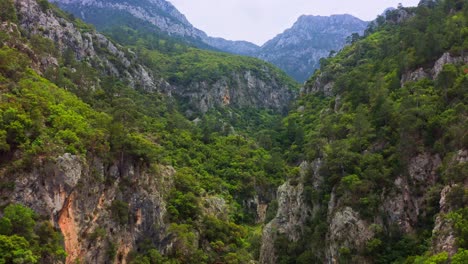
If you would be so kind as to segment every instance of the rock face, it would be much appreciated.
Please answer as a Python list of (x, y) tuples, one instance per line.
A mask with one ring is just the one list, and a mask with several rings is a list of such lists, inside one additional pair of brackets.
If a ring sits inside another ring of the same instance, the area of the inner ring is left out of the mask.
[[(443, 188), (441, 195), (439, 204), (440, 208), (440, 212), (436, 217), (433, 231), (432, 246), (431, 250), (436, 253), (447, 252), (451, 255), (455, 254), (458, 248), (456, 238), (455, 232), (453, 224), (450, 220), (445, 217), (447, 213), (458, 208), (453, 208), (448, 198), (450, 193), (457, 188), (461, 188), (468, 191), (468, 180), (465, 179), (465, 181), (463, 184), (455, 185), (448, 185)], [(468, 160), (468, 150), (464, 149), (465, 150), (459, 150), (453, 159), (451, 165), (458, 165), (465, 164)]]
[(433, 68), (419, 68), (414, 71), (410, 71), (403, 74), (401, 80), (401, 86), (409, 82), (415, 82), (421, 80), (425, 78), (435, 80), (443, 70), (444, 65), (449, 64), (468, 64), (468, 56), (459, 56), (453, 57), (449, 52), (445, 52), (434, 64)]
[(338, 51), (346, 44), (346, 38), (355, 33), (362, 34), (366, 28), (368, 23), (350, 15), (334, 15), (329, 17), (319, 16), (301, 16), (293, 26), (266, 43), (262, 46), (261, 50), (257, 56), (276, 65), (298, 81), (303, 82), (308, 79), (319, 66), (319, 60), (329, 55), (331, 50)]
[(273, 63), (298, 81), (303, 82), (318, 68), (320, 59), (328, 56), (331, 50), (339, 51), (345, 44), (347, 37), (354, 33), (362, 34), (368, 23), (360, 20), (350, 15), (334, 15), (329, 17), (313, 16), (301, 16), (291, 29), (289, 29), (266, 43), (261, 47), (246, 41), (234, 41), (209, 36), (204, 32), (194, 27), (170, 2), (163, 0), (148, 0), (130, 1), (120, 0), (116, 1), (102, 0), (52, 0), (59, 6), (86, 21), (95, 25), (100, 29), (115, 25), (117, 20), (130, 21), (138, 24), (143, 22), (155, 27), (154, 29), (183, 39), (189, 43), (202, 48), (211, 48), (235, 54), (252, 56)]
[[(328, 248), (326, 253), (327, 263), (339, 263), (340, 250), (344, 248), (351, 249), (355, 249), (359, 251), (363, 250), (366, 244), (375, 234), (369, 229), (369, 225), (365, 220), (360, 219), (359, 214), (349, 207), (346, 207), (335, 212), (331, 217), (328, 236), (327, 237), (327, 242)], [(363, 259), (359, 259), (359, 263), (368, 263)]]
[(397, 224), (402, 231), (406, 233), (411, 233), (418, 222), (418, 217), (422, 214), (426, 197), (415, 194), (423, 192), (434, 186), (438, 177), (436, 170), (441, 164), (441, 158), (437, 155), (431, 155), (428, 153), (423, 153), (411, 160), (408, 167), (409, 173), (409, 177), (399, 177), (394, 181), (395, 188), (393, 188), (393, 192), (386, 194), (387, 198), (382, 206), (390, 222)]
[(282, 82), (273, 74), (266, 67), (263, 71), (265, 78), (260, 78), (249, 71), (232, 73), (232, 76), (225, 76), (213, 83), (207, 81), (191, 83), (188, 87), (179, 87), (173, 92), (185, 101), (189, 101), (190, 109), (195, 109), (203, 113), (215, 107), (233, 106), (237, 108), (250, 107), (274, 109), (278, 111), (285, 111), (289, 103), (294, 98), (295, 93), (286, 86), (280, 83)]
[(302, 197), (304, 190), (304, 185), (300, 183), (294, 187), (290, 182), (287, 182), (278, 188), (278, 210), (275, 218), (264, 227), (262, 239), (262, 243), (260, 257), (260, 263), (276, 263), (276, 257), (274, 243), (279, 233), (285, 235), (292, 241), (297, 241), (300, 237), (301, 233), (301, 229), (304, 225), (307, 218), (310, 212), (310, 208), (305, 203)]
[(260, 253), (260, 263), (276, 263), (277, 259), (275, 245), (275, 241), (279, 235), (284, 235), (291, 241), (298, 241), (301, 237), (306, 221), (318, 210), (318, 205), (314, 204), (310, 205), (304, 200), (304, 185), (303, 181), (307, 173), (312, 172), (314, 180), (314, 188), (318, 190), (322, 181), (318, 173), (321, 164), (321, 160), (317, 160), (311, 164), (305, 162), (301, 164), (301, 170), (299, 182), (295, 183), (291, 180), (285, 183), (279, 187), (277, 193), (278, 209), (275, 218), (264, 227), (262, 239), (262, 243)]
[[(15, 182), (15, 188), (8, 193), (2, 193), (3, 197), (10, 197), (10, 199), (1, 203), (15, 202), (29, 206), (42, 215), (49, 215), (50, 219), (62, 232), (68, 257), (66, 263), (74, 263), (78, 260), (82, 263), (104, 263), (108, 261), (115, 263), (124, 263), (128, 253), (135, 248), (137, 242), (144, 238), (151, 237), (163, 252), (167, 244), (163, 242), (166, 235), (166, 224), (164, 220), (166, 210), (164, 196), (172, 184), (171, 179), (175, 171), (170, 167), (160, 167), (158, 172), (154, 172), (145, 167), (135, 164), (129, 160), (122, 163), (106, 164), (99, 159), (86, 159), (66, 153), (52, 161), (46, 161), (33, 167), (31, 172), (6, 176)], [(113, 205), (116, 200), (128, 204), (128, 220), (124, 223), (116, 219), (113, 213)], [(119, 246), (116, 259), (109, 260), (106, 251), (111, 243)], [(125, 185), (125, 190), (120, 186)]]
[[(30, 34), (36, 34), (51, 39), (63, 53), (71, 49), (77, 60), (86, 62), (94, 68), (101, 69), (105, 75), (115, 77), (127, 83), (132, 87), (154, 92), (159, 92), (169, 96), (175, 96), (188, 102), (189, 110), (204, 113), (214, 107), (242, 107), (267, 108), (280, 111), (285, 110), (296, 94), (279, 77), (271, 68), (259, 69), (263, 77), (259, 77), (250, 71), (244, 71), (232, 72), (232, 76), (226, 76), (212, 82), (204, 81), (191, 83), (186, 86), (177, 86), (170, 84), (165, 80), (154, 75), (152, 70), (139, 63), (138, 57), (132, 52), (114, 43), (103, 35), (95, 31), (84, 32), (80, 30), (65, 18), (57, 16), (51, 9), (44, 12), (35, 0), (15, 0), (16, 5), (21, 18), (20, 26)], [(189, 23), (170, 3), (163, 4), (158, 1), (150, 1), (158, 4), (152, 8), (162, 8), (182, 25)], [(105, 5), (99, 1), (76, 1), (70, 0), (62, 3), (67, 4), (75, 4), (80, 3), (86, 7)], [(42, 71), (54, 66), (54, 63), (43, 64)], [(94, 83), (87, 86), (89, 87), (98, 86), (99, 80)], [(57, 58), (44, 58), (48, 61), (57, 61)], [(149, 12), (154, 9), (144, 9)]]
[[(30, 34), (36, 34), (51, 39), (59, 49), (63, 52), (71, 50), (77, 60), (85, 61), (96, 68), (102, 68), (104, 72), (108, 75), (123, 79), (128, 82), (130, 86), (151, 91), (161, 90), (162, 91), (170, 91), (170, 85), (166, 82), (151, 75), (149, 70), (136, 62), (136, 57), (121, 47), (115, 44), (101, 34), (93, 31), (89, 32), (82, 32), (66, 19), (55, 15), (51, 10), (43, 11), (36, 1), (28, 0), (16, 0), (15, 3), (20, 19), (20, 26)], [(117, 60), (112, 60), (106, 52), (117, 58)], [(47, 64), (43, 67), (53, 66), (53, 64)], [(101, 48), (107, 52), (97, 51)]]
[[(352, 250), (352, 263), (372, 263), (363, 255), (369, 242), (376, 237), (376, 232), (381, 228), (398, 227), (401, 233), (413, 234), (422, 216), (427, 213), (427, 208), (431, 193), (430, 189), (437, 186), (439, 176), (438, 170), (442, 164), (440, 156), (424, 152), (411, 159), (407, 165), (408, 175), (397, 177), (390, 191), (383, 189), (381, 194), (382, 204), (373, 219), (365, 219), (353, 208), (346, 205), (347, 201), (338, 195), (335, 187), (331, 192), (326, 215), (327, 221), (327, 233), (323, 242), (324, 248), (318, 249), (323, 251), (323, 263), (340, 263), (342, 251)], [(304, 199), (304, 173), (308, 171), (312, 172), (312, 182), (307, 184), (317, 190), (321, 190), (323, 180), (320, 175), (321, 161), (317, 160), (312, 165), (304, 162), (301, 166), (302, 175), (294, 185), (290, 180), (278, 188), (278, 210), (275, 218), (264, 227), (263, 234), (260, 259), (260, 263), (276, 263), (277, 259), (275, 242), (279, 235), (284, 235), (291, 241), (295, 242), (301, 239), (308, 239), (301, 236), (307, 222), (313, 219), (321, 204), (307, 203)], [(457, 249), (454, 229), (452, 223), (444, 216), (453, 209), (447, 201), (448, 195), (455, 186), (446, 186), (442, 189), (434, 189), (440, 191), (440, 210), (436, 217), (433, 231), (432, 252), (437, 253), (445, 251), (451, 255), (455, 254)], [(468, 151), (461, 149), (453, 159), (452, 166), (468, 161)], [(465, 181), (464, 189), (468, 188), (468, 181)]]

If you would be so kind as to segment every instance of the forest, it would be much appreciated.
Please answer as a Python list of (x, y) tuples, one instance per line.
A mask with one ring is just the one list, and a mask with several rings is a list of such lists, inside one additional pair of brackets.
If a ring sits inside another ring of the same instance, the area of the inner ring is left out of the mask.
[[(162, 166), (176, 169), (172, 186), (162, 195), (166, 205), (167, 234), (172, 240), (172, 249), (163, 251), (150, 235), (142, 234), (127, 257), (127, 263), (254, 263), (260, 259), (263, 227), (275, 217), (278, 206), (276, 191), (285, 182), (304, 185), (303, 201), (318, 210), (302, 225), (303, 234), (299, 240), (291, 241), (286, 234), (279, 234), (274, 242), (278, 263), (324, 263), (330, 223), (329, 204), (333, 198), (340, 208), (350, 207), (369, 223), (374, 235), (362, 248), (341, 246), (337, 263), (466, 263), (468, 256), (468, 192), (466, 187), (468, 162), (453, 162), (459, 152), (468, 149), (468, 3), (462, 0), (422, 1), (418, 7), (394, 9), (371, 23), (364, 36), (354, 36), (346, 47), (335, 55), (321, 60), (321, 66), (304, 86), (287, 113), (255, 108), (212, 108), (196, 122), (184, 116), (185, 102), (158, 92), (132, 88), (125, 81), (104, 73), (90, 61), (78, 60), (71, 49), (60, 50), (51, 39), (19, 29), (6, 31), (6, 24), (18, 29), (21, 19), (12, 0), (0, 0), (0, 195), (0, 263), (62, 263), (67, 257), (60, 229), (50, 221), (50, 215), (41, 215), (21, 202), (14, 202), (16, 176), (37, 170), (66, 153), (88, 160), (98, 159), (107, 165), (131, 162), (158, 176)], [(248, 69), (261, 79), (266, 66), (294, 91), (299, 86), (278, 69), (259, 60), (196, 48), (174, 39), (123, 26), (106, 29), (105, 34), (127, 50), (135, 53), (140, 63), (174, 85), (183, 86), (195, 81), (212, 82), (239, 69)], [(395, 180), (408, 176), (412, 160), (422, 154), (437, 155), (441, 160), (434, 183), (413, 181), (409, 184), (414, 196), (422, 197), (421, 211), (411, 233), (405, 233), (386, 217), (382, 205), (395, 188)], [(433, 251), (435, 220), (439, 215), (451, 223), (458, 251), (454, 254)], [(135, 217), (129, 200), (115, 198), (107, 209), (110, 221), (124, 230), (131, 229)], [(88, 241), (106, 241), (106, 263), (116, 263), (119, 246), (106, 228), (98, 228), (85, 234)], [(97, 184), (109, 189), (117, 182), (122, 198), (134, 187), (131, 179), (116, 180), (108, 175), (91, 179)], [(43, 9), (71, 22), (83, 32), (96, 30), (45, 1), (38, 1)], [(313, 173), (300, 174), (300, 163), (321, 160), (320, 176), (324, 180), (317, 189)], [(265, 218), (260, 221), (255, 211), (246, 202), (261, 197), (268, 206)], [(58, 66), (42, 72), (37, 70), (37, 57), (56, 57)], [(462, 60), (444, 64), (435, 74), (428, 71), (444, 53)], [(225, 202), (225, 212), (216, 216), (208, 213), (210, 199)], [(452, 186), (446, 198), (450, 211), (442, 211), (439, 203), (444, 186)], [(403, 79), (418, 69), (426, 70), (424, 78)], [(108, 55), (117, 66), (120, 62), (116, 56)]]

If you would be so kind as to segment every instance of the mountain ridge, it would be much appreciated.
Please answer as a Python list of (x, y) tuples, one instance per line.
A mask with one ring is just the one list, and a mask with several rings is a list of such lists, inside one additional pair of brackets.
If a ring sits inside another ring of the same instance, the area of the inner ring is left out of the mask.
[[(274, 64), (283, 70), (299, 82), (304, 82), (319, 65), (319, 60), (329, 55), (332, 50), (339, 51), (346, 43), (346, 38), (353, 33), (362, 34), (366, 27), (367, 23), (351, 15), (346, 14), (342, 15), (320, 16), (302, 15), (291, 27), (260, 46), (250, 42), (241, 40), (227, 40), (223, 38), (209, 36), (203, 31), (193, 26), (182, 13), (177, 10), (171, 3), (164, 0), (142, 0), (130, 2), (122, 0), (110, 2), (101, 0), (53, 0), (61, 7), (90, 23), (94, 24), (101, 30), (110, 27), (117, 16), (131, 15), (136, 18), (154, 25), (157, 29), (174, 37), (182, 37), (189, 43), (198, 47), (218, 50), (235, 54), (256, 57)], [(276, 46), (279, 41), (284, 46)]]
[(341, 15), (321, 16), (303, 15), (294, 23), (292, 27), (268, 41), (262, 46), (258, 57), (274, 64), (278, 66), (298, 81), (303, 82), (318, 68), (320, 59), (328, 57), (331, 51), (339, 51), (347, 42), (347, 38), (354, 33), (362, 34), (367, 27), (368, 23), (348, 14)]
[(93, 10), (85, 9), (91, 7), (112, 10), (120, 12), (124, 14), (128, 13), (140, 19), (148, 22), (152, 24), (162, 31), (174, 36), (188, 37), (207, 44), (216, 49), (229, 51), (236, 54), (243, 55), (251, 55), (252, 51), (256, 49), (257, 45), (246, 41), (238, 41), (228, 40), (217, 37), (210, 37), (203, 31), (195, 27), (187, 20), (185, 16), (176, 9), (170, 2), (163, 0), (142, 0), (129, 2), (127, 1), (115, 1), (111, 3), (105, 1), (95, 0), (52, 0), (51, 2), (57, 3), (62, 8), (79, 16), (84, 20), (95, 24), (99, 27), (104, 22), (93, 23), (93, 16), (86, 13), (95, 11)]

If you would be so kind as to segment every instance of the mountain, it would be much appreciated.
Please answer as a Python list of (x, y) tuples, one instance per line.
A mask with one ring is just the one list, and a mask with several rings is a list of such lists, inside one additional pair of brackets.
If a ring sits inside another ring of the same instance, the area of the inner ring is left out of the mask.
[(333, 15), (328, 17), (320, 16), (301, 16), (290, 29), (288, 29), (263, 45), (257, 57), (275, 64), (299, 82), (303, 82), (309, 78), (312, 74), (320, 65), (320, 59), (328, 57), (331, 51), (338, 51), (342, 49), (347, 42), (347, 38), (354, 33), (362, 35), (368, 24), (368, 23), (350, 15)]
[(468, 52), (466, 26), (468, 22), (468, 6), (466, 1), (435, 1), (412, 8), (399, 8), (388, 12), (371, 24), (364, 37), (355, 37), (351, 44), (333, 57), (322, 61), (320, 69), (307, 81), (301, 91), (301, 96), (284, 121), (290, 132), (290, 150), (283, 150), (291, 161), (300, 165), (300, 173), (278, 188), (276, 215), (263, 229), (260, 263), (465, 263), (468, 258), (468, 245), (466, 239), (467, 216), (468, 122)]
[[(131, 263), (269, 263), (442, 263), (463, 264), (467, 261), (468, 176), (468, 47), (466, 42), (468, 7), (466, 1), (450, 0), (430, 1), (413, 8), (399, 7), (373, 22), (362, 37), (354, 36), (351, 43), (332, 57), (322, 60), (320, 68), (303, 86), (299, 97), (287, 99), (290, 111), (284, 115), (274, 108), (255, 107), (258, 102), (274, 104), (280, 94), (293, 94), (288, 79), (278, 70), (260, 60), (193, 48), (176, 39), (122, 25), (102, 33), (44, 0), (0, 0), (0, 263)], [(207, 112), (199, 111), (195, 119), (187, 114), (191, 102), (203, 106), (210, 96), (226, 106), (209, 106)], [(228, 91), (237, 90), (238, 105), (230, 102), (235, 99), (217, 91), (220, 82)], [(282, 84), (271, 89), (275, 82)]]
[(54, 0), (59, 6), (87, 22), (96, 25), (98, 29), (105, 31), (117, 25), (125, 24), (133, 28), (149, 30), (156, 32), (165, 33), (198, 47), (206, 49), (213, 49), (240, 55), (246, 55), (259, 58), (272, 63), (286, 72), (298, 82), (303, 82), (318, 68), (320, 59), (328, 56), (332, 50), (339, 51), (346, 43), (346, 38), (355, 33), (362, 34), (366, 28), (368, 23), (360, 20), (350, 15), (334, 15), (329, 17), (313, 16), (301, 16), (293, 27), (280, 34), (260, 47), (247, 41), (233, 41), (209, 36), (204, 32), (194, 27), (171, 3), (164, 0), (115, 1), (97, 0)]
[[(98, 29), (102, 30), (116, 25), (123, 21), (134, 25), (137, 27), (149, 27), (153, 26), (153, 30), (157, 30), (169, 34), (170, 36), (179, 37), (196, 46), (208, 49), (207, 45), (212, 48), (242, 55), (250, 55), (258, 50), (258, 45), (244, 41), (232, 41), (219, 38), (214, 38), (209, 36), (204, 32), (196, 28), (169, 2), (165, 0), (143, 0), (131, 1), (119, 0), (115, 1), (97, 0), (52, 0), (62, 8), (74, 14), (84, 20), (97, 26)], [(144, 21), (145, 25), (141, 25), (141, 21)]]
[[(0, 1), (0, 262), (5, 263), (165, 263), (250, 262), (258, 252), (259, 230), (248, 228), (264, 221), (266, 215), (265, 206), (274, 198), (272, 194), (290, 169), (274, 150), (267, 129), (281, 124), (280, 108), (287, 108), (295, 92), (294, 82), (274, 67), (257, 59), (195, 49), (177, 41), (123, 28), (126, 34), (116, 31), (118, 41), (100, 33), (90, 26), (43, 0)], [(199, 112), (195, 120), (186, 118), (188, 109)], [(255, 139), (261, 132), (264, 143), (257, 143)]]

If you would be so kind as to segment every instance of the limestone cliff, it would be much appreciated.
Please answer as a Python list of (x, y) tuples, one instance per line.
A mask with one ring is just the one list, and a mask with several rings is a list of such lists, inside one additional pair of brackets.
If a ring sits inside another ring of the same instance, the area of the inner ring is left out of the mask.
[[(35, 0), (16, 0), (15, 3), (20, 20), (19, 23), (20, 27), (30, 35), (37, 35), (45, 37), (53, 41), (56, 46), (63, 53), (69, 50), (77, 60), (86, 62), (94, 67), (102, 70), (104, 74), (118, 78), (127, 81), (129, 85), (135, 88), (140, 88), (151, 91), (163, 91), (169, 94), (171, 88), (169, 84), (163, 80), (152, 75), (150, 70), (138, 63), (137, 58), (131, 51), (127, 50), (116, 44), (101, 34), (93, 30), (80, 30), (66, 17), (61, 17), (50, 9), (44, 11)], [(43, 72), (49, 67), (54, 67), (58, 65), (47, 63), (43, 65)]]
[[(13, 202), (24, 204), (32, 208), (41, 215), (46, 215), (61, 231), (64, 237), (65, 247), (68, 255), (66, 263), (74, 263), (78, 261), (85, 263), (104, 263), (108, 261), (115, 263), (125, 263), (127, 255), (131, 250), (135, 250), (136, 244), (144, 238), (149, 237), (159, 246), (163, 253), (167, 245), (167, 225), (165, 221), (166, 207), (164, 197), (171, 184), (171, 179), (175, 171), (170, 167), (149, 168), (127, 160), (122, 163), (106, 163), (98, 158), (85, 158), (69, 154), (65, 154), (53, 160), (45, 160), (40, 164), (31, 168), (29, 172), (5, 173), (1, 175), (3, 181), (14, 181), (14, 189), (8, 190), (2, 190), (2, 197), (10, 197), (2, 202), (2, 204)], [(128, 218), (122, 220), (117, 218), (115, 212), (115, 205), (117, 201), (127, 205)], [(108, 256), (108, 249), (117, 244), (116, 256)]]
[(247, 108), (249, 107), (273, 109), (279, 112), (285, 112), (289, 104), (295, 96), (295, 91), (288, 88), (270, 69), (266, 68), (262, 69), (264, 77), (260, 78), (257, 74), (247, 70), (243, 72), (233, 72), (230, 76), (226, 76), (214, 82), (206, 81), (190, 83), (188, 86), (176, 88), (173, 93), (184, 100), (189, 102), (190, 109), (194, 109), (204, 113), (213, 108), (230, 106), (237, 108)]

